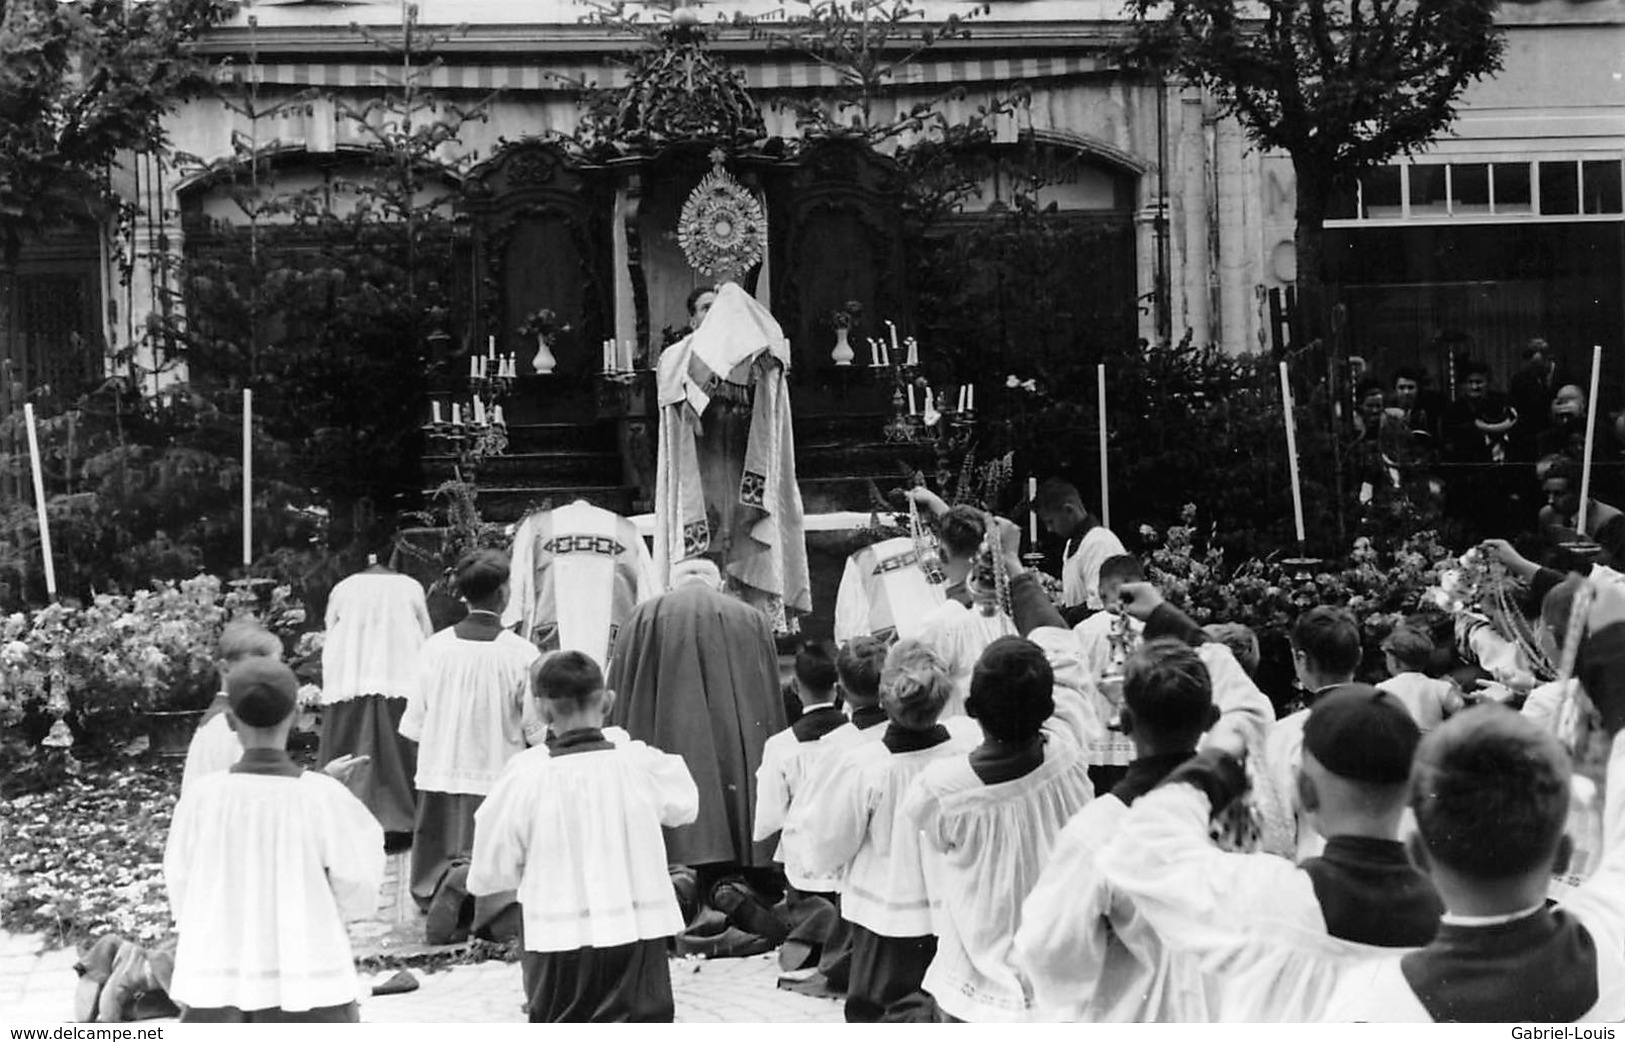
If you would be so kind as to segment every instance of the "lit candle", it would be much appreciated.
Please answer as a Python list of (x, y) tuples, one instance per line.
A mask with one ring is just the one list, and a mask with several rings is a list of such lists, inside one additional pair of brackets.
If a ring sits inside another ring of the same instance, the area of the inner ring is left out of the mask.
[(461, 407), (459, 403), (453, 402), (451, 405), (451, 421), (453, 425), (462, 425)]
[(606, 374), (613, 370), (613, 365), (614, 339), (605, 339), (603, 346), (603, 367)]
[(494, 335), (488, 336), (488, 358), (495, 359), (496, 357), (495, 343), (496, 339)]
[(975, 385), (969, 385), (968, 389), (967, 406), (967, 410), (974, 412), (975, 408), (974, 397)]
[(890, 353), (896, 353), (901, 356), (897, 331), (895, 324), (891, 320), (886, 320), (885, 324), (888, 328), (890, 340), (890, 349), (888, 355), (888, 365), (890, 361)]
[(470, 355), (469, 371), (468, 375), (472, 379), (477, 377), (477, 362), (475, 356)]
[(968, 385), (960, 385), (957, 402), (957, 411), (964, 412), (967, 407), (967, 393)]
[(473, 402), (474, 421), (476, 425), (484, 425), (486, 421), (485, 406), (482, 398), (476, 397)]
[(505, 427), (505, 419), (502, 404), (497, 404), (494, 408), (493, 421), (496, 426)]
[(917, 366), (919, 363), (917, 342), (915, 338), (910, 337), (905, 340), (906, 349), (906, 364), (910, 366)]
[(1029, 476), (1028, 481), (1029, 521), (1029, 528), (1030, 544), (1035, 548), (1038, 541), (1038, 529), (1039, 521), (1037, 503), (1037, 479)]
[(880, 367), (878, 341), (874, 338), (868, 338), (867, 343), (871, 353), (870, 367)]
[(436, 425), (443, 423), (440, 403), (437, 400), (432, 402), (432, 418), (431, 422)]
[(915, 386), (910, 382), (908, 389), (909, 415), (913, 416), (917, 415)]
[(924, 414), (929, 415), (935, 411), (933, 390), (927, 385), (924, 392)]

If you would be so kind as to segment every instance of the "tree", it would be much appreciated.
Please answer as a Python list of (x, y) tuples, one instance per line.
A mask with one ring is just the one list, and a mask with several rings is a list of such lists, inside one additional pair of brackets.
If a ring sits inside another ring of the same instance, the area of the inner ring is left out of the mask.
[(1300, 324), (1306, 340), (1313, 340), (1325, 329), (1323, 227), (1335, 190), (1365, 169), (1430, 143), (1454, 121), (1458, 99), (1469, 84), (1500, 69), (1504, 42), (1494, 23), (1497, 0), (1180, 0), (1129, 0), (1129, 10), (1140, 22), (1139, 56), (1208, 88), (1258, 147), (1288, 152), (1296, 174), (1296, 246)]
[(89, 213), (88, 202), (116, 206), (108, 170), (123, 154), (158, 152), (165, 142), (160, 118), (180, 100), (203, 67), (191, 55), (192, 42), (236, 6), (228, 0), (186, 0), (133, 4), (120, 0), (85, 0), (74, 4), (50, 0), (0, 0), (0, 262), (14, 263), (24, 236)]

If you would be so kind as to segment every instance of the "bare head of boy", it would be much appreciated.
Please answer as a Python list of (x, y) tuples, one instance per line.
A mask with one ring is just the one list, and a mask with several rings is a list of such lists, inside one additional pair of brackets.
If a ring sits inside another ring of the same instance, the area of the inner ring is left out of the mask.
[(854, 709), (879, 706), (882, 670), (887, 659), (887, 649), (884, 642), (871, 636), (858, 636), (849, 641), (841, 649), (836, 658), (836, 667), (842, 699), (846, 705)]
[(880, 684), (880, 700), (891, 723), (902, 729), (912, 731), (928, 731), (935, 727), (954, 689), (947, 666), (929, 645), (917, 640), (908, 639), (899, 642), (887, 654)]
[(1537, 906), (1545, 900), (1551, 874), (1567, 863), (1573, 844), (1564, 831), (1571, 799), (1571, 764), (1566, 752), (1554, 737), (1517, 713), (1497, 705), (1481, 705), (1458, 714), (1429, 734), (1418, 748), (1410, 780), (1410, 802), (1418, 829), (1406, 842), (1411, 857), (1419, 869), (1431, 877), (1449, 913), (1465, 916), (1506, 915)]
[(284, 650), (281, 640), (251, 617), (231, 620), (223, 629), (217, 645), (216, 669), (220, 677), (221, 690), (225, 691), (231, 674), (240, 664), (253, 659), (268, 659), (280, 662)]
[(602, 729), (615, 700), (614, 693), (606, 688), (602, 671), (591, 657), (579, 651), (561, 651), (538, 660), (531, 668), (531, 685), (540, 716), (555, 736), (582, 729)]

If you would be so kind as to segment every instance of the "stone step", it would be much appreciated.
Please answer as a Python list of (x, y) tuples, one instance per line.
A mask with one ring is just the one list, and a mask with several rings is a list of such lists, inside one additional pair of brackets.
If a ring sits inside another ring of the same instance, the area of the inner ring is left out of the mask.
[[(475, 472), (477, 481), (482, 484), (543, 488), (554, 486), (586, 485), (620, 478), (621, 462), (618, 452), (552, 451), (548, 452), (510, 453), (482, 458)], [(457, 461), (456, 456), (424, 456), (424, 473), (433, 481), (452, 477)]]
[(528, 424), (508, 423), (509, 452), (516, 453), (584, 451), (589, 452), (615, 452), (617, 433), (615, 423), (595, 421), (581, 424), (561, 423), (538, 423)]
[(481, 517), (488, 522), (505, 523), (516, 521), (532, 511), (559, 507), (580, 499), (624, 516), (633, 515), (634, 488), (619, 486), (559, 485), (544, 488), (508, 485), (481, 485), (477, 501)]

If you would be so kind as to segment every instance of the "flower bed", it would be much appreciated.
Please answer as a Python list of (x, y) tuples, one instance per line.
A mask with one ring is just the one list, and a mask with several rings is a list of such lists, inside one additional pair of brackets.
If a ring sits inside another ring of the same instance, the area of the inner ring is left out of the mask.
[(254, 614), (291, 649), (307, 615), (288, 587), (254, 582), (227, 584), (207, 574), (179, 582), (160, 582), (132, 594), (98, 594), (87, 604), (67, 601), (0, 618), (0, 738), (11, 756), (27, 755), (42, 740), (57, 748), (83, 742), (93, 749), (114, 749), (139, 732), (142, 712), (203, 709), (218, 687), (215, 658), (220, 633), (228, 621), (240, 615)]
[(1161, 534), (1149, 526), (1140, 527), (1148, 578), (1159, 586), (1168, 600), (1188, 612), (1198, 623), (1237, 622), (1250, 626), (1258, 636), (1264, 661), (1259, 682), (1280, 704), (1288, 698), (1292, 674), (1287, 640), (1293, 622), (1301, 612), (1320, 604), (1347, 607), (1359, 622), (1365, 647), (1360, 677), (1373, 680), (1382, 677), (1383, 658), (1378, 646), (1399, 622), (1407, 620), (1429, 630), (1437, 629), (1450, 618), (1428, 593), (1440, 585), (1443, 571), (1457, 566), (1453, 555), (1430, 530), (1416, 533), (1392, 548), (1381, 548), (1365, 537), (1356, 540), (1346, 561), (1300, 565), (1275, 557), (1250, 559), (1231, 569), (1211, 532), (1205, 551), (1196, 551), (1196, 507), (1187, 505), (1180, 523)]
[(43, 934), (50, 943), (67, 946), (111, 930), (148, 945), (160, 940), (173, 930), (162, 879), (162, 857), (172, 812), (179, 791), (180, 763), (130, 761), (90, 765), (56, 776), (51, 788), (0, 801), (0, 926), (9, 932)]

